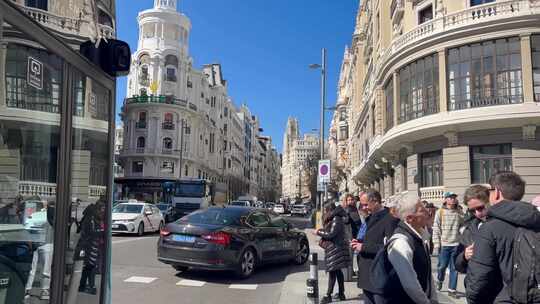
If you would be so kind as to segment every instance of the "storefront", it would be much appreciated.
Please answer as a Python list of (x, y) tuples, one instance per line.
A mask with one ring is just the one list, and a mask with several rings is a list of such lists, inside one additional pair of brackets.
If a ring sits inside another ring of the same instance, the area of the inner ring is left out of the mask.
[[(110, 275), (111, 241), (110, 222), (115, 100), (115, 80), (87, 60), (39, 22), (44, 20), (53, 23), (52, 15), (45, 13), (32, 19), (10, 0), (0, 0), (0, 304), (34, 303), (75, 304), (110, 303)], [(69, 24), (70, 20), (64, 19), (55, 26), (67, 28), (78, 24)], [(35, 18), (51, 18), (39, 20)]]

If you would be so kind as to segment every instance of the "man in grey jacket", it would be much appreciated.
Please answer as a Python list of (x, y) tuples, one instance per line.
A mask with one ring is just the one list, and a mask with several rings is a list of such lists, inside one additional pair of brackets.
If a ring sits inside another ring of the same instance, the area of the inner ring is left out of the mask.
[(393, 235), (390, 239), (387, 251), (389, 259), (400, 281), (401, 285), (393, 291), (391, 295), (384, 295), (389, 300), (385, 303), (416, 304), (430, 304), (437, 303), (437, 296), (431, 271), (431, 264), (429, 250), (429, 236), (424, 228), (429, 220), (428, 212), (421, 202), (412, 196), (407, 196), (398, 203), (396, 212), (401, 220)]

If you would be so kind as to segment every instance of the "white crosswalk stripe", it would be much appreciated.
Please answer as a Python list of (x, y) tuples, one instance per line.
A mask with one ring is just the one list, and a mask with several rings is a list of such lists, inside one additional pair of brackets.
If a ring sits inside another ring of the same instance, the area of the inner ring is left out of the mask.
[(176, 283), (177, 286), (196, 287), (201, 287), (205, 285), (207, 283), (203, 281), (190, 280), (184, 279)]
[(138, 283), (147, 284), (151, 283), (156, 280), (157, 280), (157, 278), (149, 277), (147, 277), (133, 276), (127, 279), (123, 281), (129, 283)]
[(229, 289), (233, 289), (250, 290), (256, 290), (258, 286), (257, 284), (231, 284), (229, 287)]

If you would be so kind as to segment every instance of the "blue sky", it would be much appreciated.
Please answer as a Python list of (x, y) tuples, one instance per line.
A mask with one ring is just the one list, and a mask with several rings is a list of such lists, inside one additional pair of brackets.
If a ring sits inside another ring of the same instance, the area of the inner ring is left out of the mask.
[[(283, 134), (288, 116), (295, 116), (299, 118), (302, 132), (308, 132), (319, 127), (320, 79), (320, 72), (308, 68), (309, 63), (321, 63), (321, 48), (326, 47), (328, 51), (328, 66), (327, 99), (330, 105), (335, 104), (338, 76), (345, 45), (350, 45), (359, 0), (179, 0), (179, 9), (191, 19), (190, 53), (194, 60), (194, 66), (198, 68), (207, 63), (221, 63), (225, 79), (228, 79), (228, 92), (237, 105), (245, 102), (254, 113), (260, 117), (264, 134), (272, 136), (275, 145), (281, 150)], [(138, 28), (136, 19), (138, 12), (153, 7), (153, 0), (117, 0), (117, 17), (118, 37), (129, 43), (134, 53), (137, 45)], [(126, 77), (119, 79), (117, 91), (117, 109), (119, 110), (126, 93)], [(331, 113), (326, 113), (327, 133)]]

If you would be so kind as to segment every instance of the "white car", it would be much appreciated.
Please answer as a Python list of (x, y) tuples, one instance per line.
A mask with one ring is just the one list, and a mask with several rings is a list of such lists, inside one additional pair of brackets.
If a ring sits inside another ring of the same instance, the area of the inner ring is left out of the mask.
[(277, 214), (283, 214), (285, 213), (285, 209), (284, 206), (280, 204), (276, 204), (273, 209), (273, 211)]
[(233, 201), (228, 205), (234, 206), (247, 207), (251, 207), (252, 205), (250, 201)]
[(121, 203), (114, 207), (112, 211), (112, 233), (125, 233), (136, 234), (141, 236), (146, 232), (153, 232), (160, 231), (165, 222), (161, 212), (157, 207), (151, 204), (139, 202), (135, 203)]

